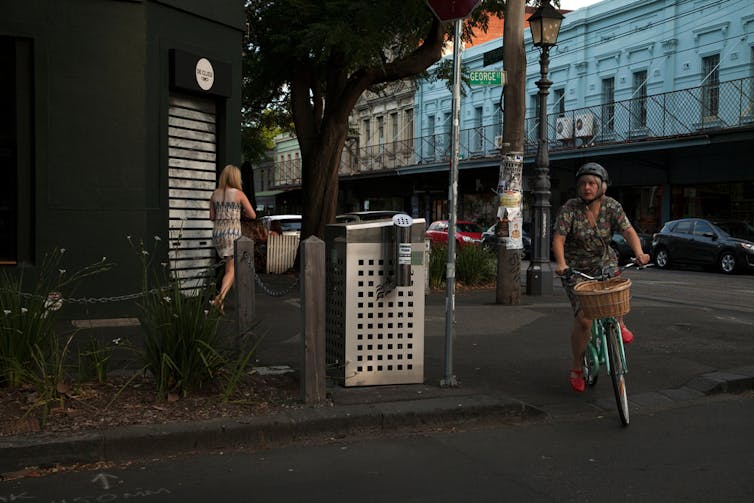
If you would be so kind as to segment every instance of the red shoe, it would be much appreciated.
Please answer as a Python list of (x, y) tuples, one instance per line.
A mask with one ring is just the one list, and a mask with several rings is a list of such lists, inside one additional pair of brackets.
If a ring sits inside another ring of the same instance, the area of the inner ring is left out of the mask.
[(586, 383), (583, 374), (583, 369), (571, 369), (569, 379), (572, 389), (576, 392), (584, 392), (586, 387)]
[(634, 335), (633, 334), (625, 325), (626, 324), (623, 324), (619, 327), (621, 328), (622, 338), (624, 344), (628, 344), (632, 343), (634, 339)]

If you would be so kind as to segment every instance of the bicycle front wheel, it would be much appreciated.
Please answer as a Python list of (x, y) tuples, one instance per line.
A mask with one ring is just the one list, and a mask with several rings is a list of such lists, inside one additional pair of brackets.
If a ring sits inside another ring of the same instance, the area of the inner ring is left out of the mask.
[(607, 325), (606, 329), (608, 356), (610, 364), (610, 373), (619, 414), (622, 425), (626, 427), (629, 423), (629, 412), (626, 381), (626, 368), (623, 355), (620, 329), (617, 322), (613, 321)]

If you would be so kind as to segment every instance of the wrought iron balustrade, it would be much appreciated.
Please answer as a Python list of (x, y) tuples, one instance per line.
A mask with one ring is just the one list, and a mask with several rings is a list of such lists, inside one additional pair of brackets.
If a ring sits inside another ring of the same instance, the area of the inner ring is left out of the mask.
[[(747, 126), (754, 126), (754, 77), (736, 80), (618, 101), (569, 110), (564, 113), (550, 113), (547, 118), (548, 145), (551, 153), (602, 146), (682, 137)], [(393, 170), (405, 167), (450, 163), (450, 131), (410, 139), (361, 147), (354, 141), (348, 142), (344, 148), (339, 171), (341, 176), (347, 176)], [(500, 158), (499, 139), (502, 129), (501, 122), (462, 130), (459, 134), (461, 163), (479, 158)], [(525, 155), (535, 155), (537, 146), (538, 117), (525, 118)], [(300, 170), (298, 176), (285, 176), (286, 185), (300, 181)]]

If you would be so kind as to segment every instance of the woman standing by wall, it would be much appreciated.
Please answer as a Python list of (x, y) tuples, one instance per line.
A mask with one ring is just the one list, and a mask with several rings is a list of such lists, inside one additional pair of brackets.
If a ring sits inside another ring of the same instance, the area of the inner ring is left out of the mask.
[(213, 242), (218, 254), (225, 262), (225, 270), (221, 285), (220, 291), (212, 302), (224, 315), (223, 305), (225, 297), (233, 284), (234, 278), (234, 243), (241, 235), (241, 213), (245, 214), (248, 218), (255, 219), (256, 215), (248, 199), (242, 190), (242, 181), (240, 169), (233, 165), (227, 165), (221, 173), (218, 186), (214, 191), (210, 199), (210, 220), (214, 223), (213, 232)]

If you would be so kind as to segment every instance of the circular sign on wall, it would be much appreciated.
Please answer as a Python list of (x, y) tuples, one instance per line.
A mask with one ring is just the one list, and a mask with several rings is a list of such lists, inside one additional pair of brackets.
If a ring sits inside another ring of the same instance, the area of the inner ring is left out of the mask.
[(196, 80), (200, 88), (206, 91), (212, 88), (214, 81), (214, 70), (210, 61), (205, 58), (200, 58), (196, 64)]

